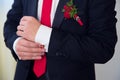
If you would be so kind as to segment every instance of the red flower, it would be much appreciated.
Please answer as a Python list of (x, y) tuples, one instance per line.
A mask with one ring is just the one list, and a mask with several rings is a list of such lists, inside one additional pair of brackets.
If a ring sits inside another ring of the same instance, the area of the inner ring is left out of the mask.
[(64, 12), (65, 19), (66, 17), (67, 19), (71, 18), (70, 15), (70, 13), (68, 12)]
[(64, 7), (65, 12), (70, 12), (72, 9), (73, 8), (66, 5)]
[(68, 2), (67, 3), (64, 7), (63, 9), (64, 15), (65, 18), (68, 19), (72, 18), (78, 22), (82, 27), (83, 23), (80, 18), (77, 14), (77, 10), (75, 6), (74, 4), (73, 6), (73, 0), (71, 0)]

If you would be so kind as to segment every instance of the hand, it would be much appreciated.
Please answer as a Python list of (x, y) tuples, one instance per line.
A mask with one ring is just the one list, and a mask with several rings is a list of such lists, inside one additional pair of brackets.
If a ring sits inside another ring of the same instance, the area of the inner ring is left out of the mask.
[(19, 26), (17, 28), (18, 31), (16, 32), (18, 36), (20, 36), (31, 41), (34, 41), (35, 40), (35, 36), (37, 32), (40, 25), (41, 25), (39, 21), (33, 17), (29, 16), (24, 16), (21, 20)]
[(45, 53), (45, 50), (43, 45), (33, 42), (23, 38), (19, 39), (19, 40), (16, 45), (16, 52), (20, 60), (29, 60), (42, 59), (42, 57)]

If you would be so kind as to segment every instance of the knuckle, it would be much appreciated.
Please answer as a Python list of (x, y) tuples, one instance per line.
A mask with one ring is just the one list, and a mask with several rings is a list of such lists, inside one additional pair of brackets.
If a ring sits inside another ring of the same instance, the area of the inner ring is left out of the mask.
[(20, 49), (17, 45), (16, 47), (16, 50), (17, 52), (21, 50)]
[(16, 33), (19, 37), (19, 31), (18, 31)]
[(21, 26), (17, 26), (18, 31), (19, 29), (19, 27)]

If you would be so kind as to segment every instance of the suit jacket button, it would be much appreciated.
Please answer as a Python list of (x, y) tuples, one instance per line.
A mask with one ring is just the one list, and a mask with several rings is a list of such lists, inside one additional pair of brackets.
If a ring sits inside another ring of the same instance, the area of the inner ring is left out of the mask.
[(59, 56), (59, 53), (57, 51), (56, 56)]
[(64, 56), (66, 55), (60, 52), (58, 52), (57, 51), (56, 56)]

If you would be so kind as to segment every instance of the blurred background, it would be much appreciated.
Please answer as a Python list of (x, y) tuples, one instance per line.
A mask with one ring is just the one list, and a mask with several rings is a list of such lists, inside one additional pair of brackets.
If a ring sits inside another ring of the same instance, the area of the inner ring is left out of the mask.
[[(0, 80), (13, 80), (15, 70), (16, 64), (15, 60), (12, 57), (11, 53), (10, 53), (9, 49), (7, 49), (4, 43), (3, 34), (3, 26), (6, 19), (6, 15), (8, 11), (11, 7), (12, 4), (14, 0), (0, 0)], [(115, 49), (115, 51), (116, 49), (115, 54), (111, 60), (105, 64), (98, 64), (94, 65), (97, 67), (95, 67), (96, 71), (96, 80), (120, 80), (120, 39), (119, 41), (120, 37), (120, 26), (119, 28), (120, 24), (120, 0), (117, 0), (116, 6), (117, 16), (116, 16), (118, 20), (117, 25), (117, 26), (118, 42)]]

